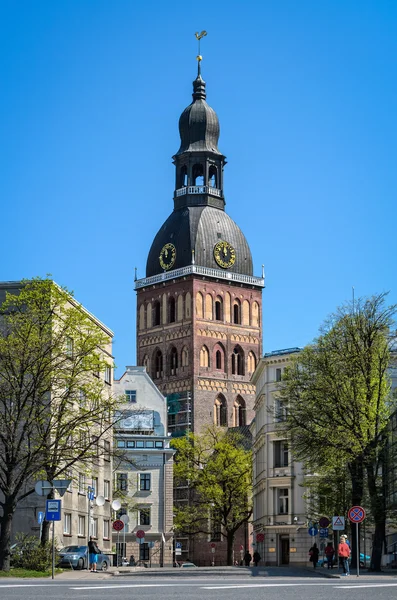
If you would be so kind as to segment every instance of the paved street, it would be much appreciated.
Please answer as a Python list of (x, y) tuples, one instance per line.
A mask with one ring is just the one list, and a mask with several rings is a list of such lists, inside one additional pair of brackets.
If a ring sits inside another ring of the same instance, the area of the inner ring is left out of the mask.
[(379, 575), (329, 579), (305, 570), (267, 569), (253, 577), (251, 572), (243, 571), (232, 574), (214, 574), (210, 577), (204, 573), (185, 574), (181, 575), (155, 576), (137, 574), (114, 576), (110, 574), (68, 573), (54, 580), (0, 580), (0, 596), (2, 600), (43, 600), (43, 596), (49, 597), (53, 600), (96, 599), (124, 600), (128, 598), (166, 600), (185, 600), (187, 596), (191, 600), (244, 600), (248, 597), (253, 600), (326, 600), (337, 595), (339, 599), (371, 600), (375, 597), (379, 600), (388, 600), (397, 595), (397, 575)]

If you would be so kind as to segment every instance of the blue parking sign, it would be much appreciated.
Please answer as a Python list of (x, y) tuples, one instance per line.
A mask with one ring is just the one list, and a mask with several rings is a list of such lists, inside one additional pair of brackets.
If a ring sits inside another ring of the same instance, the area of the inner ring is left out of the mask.
[(60, 521), (61, 519), (61, 500), (47, 500), (46, 503), (46, 513), (45, 517), (47, 521)]
[(320, 538), (327, 538), (328, 536), (328, 528), (320, 528), (319, 530)]

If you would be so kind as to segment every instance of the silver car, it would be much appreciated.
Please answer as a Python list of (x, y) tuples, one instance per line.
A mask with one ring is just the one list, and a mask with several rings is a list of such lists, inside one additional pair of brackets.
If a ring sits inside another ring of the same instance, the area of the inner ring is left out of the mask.
[[(60, 559), (57, 566), (64, 567), (70, 567), (74, 569), (83, 569), (88, 567), (88, 546), (73, 545), (71, 546), (67, 546), (61, 549), (58, 553)], [(97, 569), (101, 569), (102, 571), (106, 571), (110, 564), (110, 557), (100, 552), (98, 555)]]

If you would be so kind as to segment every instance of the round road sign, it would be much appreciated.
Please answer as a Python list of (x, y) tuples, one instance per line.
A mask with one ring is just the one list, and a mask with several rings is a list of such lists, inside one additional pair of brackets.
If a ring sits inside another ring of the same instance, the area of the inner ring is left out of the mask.
[(138, 530), (136, 533), (136, 537), (140, 539), (144, 538), (145, 536), (145, 531), (143, 530)]
[(265, 538), (265, 537), (264, 533), (257, 533), (256, 536), (256, 541), (259, 542), (263, 542)]
[(330, 524), (330, 520), (326, 517), (321, 517), (319, 521), (319, 524), (321, 528), (327, 528)]
[(359, 506), (354, 506), (348, 510), (348, 517), (350, 521), (354, 523), (358, 523), (362, 522), (365, 518), (365, 510), (363, 507)]
[(215, 548), (216, 546), (217, 545), (213, 542), (209, 544), (211, 545), (210, 546), (211, 548)]
[(116, 531), (120, 531), (124, 528), (124, 524), (123, 521), (119, 520), (115, 520), (113, 523), (113, 529)]
[(313, 526), (308, 529), (308, 532), (311, 537), (312, 536), (316, 536), (318, 533), (318, 529), (315, 527)]

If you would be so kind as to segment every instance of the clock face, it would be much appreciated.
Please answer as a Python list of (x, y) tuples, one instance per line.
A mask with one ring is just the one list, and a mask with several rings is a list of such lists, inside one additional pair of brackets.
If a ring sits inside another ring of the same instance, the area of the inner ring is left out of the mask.
[(214, 256), (215, 260), (220, 267), (225, 268), (229, 268), (234, 265), (236, 257), (236, 253), (234, 248), (228, 242), (224, 241), (219, 241), (214, 248)]
[(176, 250), (175, 246), (171, 243), (166, 243), (168, 244), (164, 245), (160, 253), (159, 259), (160, 265), (164, 270), (169, 270), (174, 265), (176, 258)]

